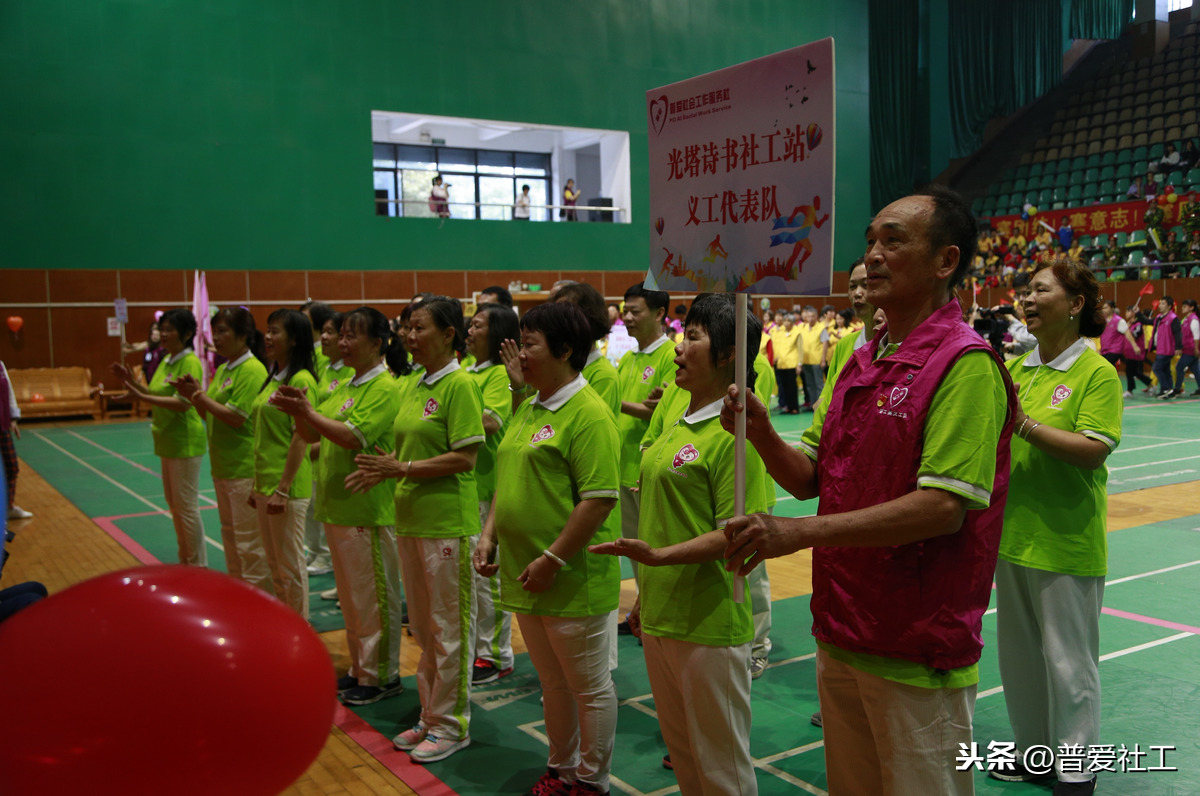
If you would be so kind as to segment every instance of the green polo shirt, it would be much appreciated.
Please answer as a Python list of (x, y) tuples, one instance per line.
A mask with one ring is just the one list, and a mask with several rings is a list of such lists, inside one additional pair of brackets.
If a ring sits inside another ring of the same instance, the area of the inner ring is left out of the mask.
[[(967, 509), (983, 509), (989, 505), (995, 473), (996, 451), (1007, 412), (1006, 386), (995, 362), (987, 352), (973, 351), (965, 354), (949, 369), (933, 397), (927, 415), (917, 481), (919, 488), (939, 488), (967, 498)], [(978, 683), (978, 663), (942, 673), (926, 665), (903, 660), (848, 651), (818, 640), (818, 646), (835, 659), (868, 673), (896, 682), (926, 688), (959, 688)], [(813, 424), (803, 434), (800, 448), (815, 461), (824, 419), (830, 404), (835, 383), (855, 346), (851, 342), (835, 373), (832, 367), (814, 414)], [(899, 349), (898, 343), (881, 346), (877, 359), (889, 356)], [(842, 346), (849, 337), (842, 340), (836, 350)]]
[[(655, 548), (681, 543), (723, 526), (734, 513), (734, 437), (720, 426), (721, 399), (688, 415), (683, 412), (670, 414), (665, 430), (643, 453), (641, 477), (641, 509), (638, 537)], [(750, 601), (733, 602), (733, 575), (724, 569), (724, 560), (695, 564), (640, 568), (641, 626), (652, 635), (712, 646), (734, 646), (752, 641), (754, 633)], [(747, 503), (747, 513), (766, 510), (761, 468), (747, 466), (746, 491), (758, 499)]]
[[(620, 591), (620, 567), (617, 557), (591, 554), (584, 548), (559, 569), (553, 587), (542, 593), (527, 592), (516, 578), (558, 538), (577, 504), (583, 499), (618, 498), (620, 485), (617, 430), (609, 408), (581, 376), (543, 402), (535, 395), (518, 408), (498, 449), (498, 469), (506, 475), (498, 483), (495, 498), (495, 523), (498, 534), (502, 608), (516, 613), (568, 617), (597, 616), (617, 609)], [(592, 545), (620, 538), (620, 511), (615, 506), (593, 535)]]
[[(627, 352), (620, 361), (618, 368), (621, 401), (637, 403), (644, 402), (655, 388), (664, 388), (673, 382), (676, 368), (674, 362), (674, 347), (664, 335), (644, 349)], [(620, 460), (621, 472), (621, 487), (635, 487), (640, 473), (640, 443), (650, 422), (622, 412), (618, 414), (617, 423), (621, 446)]]
[(587, 362), (581, 373), (589, 384), (612, 410), (614, 418), (620, 417), (621, 395), (621, 388), (617, 370), (607, 358), (603, 356), (598, 347), (590, 353)]
[[(154, 454), (162, 458), (189, 458), (204, 455), (206, 444), (205, 425), (195, 408), (179, 411), (153, 406), (151, 428), (154, 444)], [(168, 381), (173, 382), (188, 374), (200, 382), (203, 377), (202, 364), (189, 347), (175, 356), (163, 360), (156, 370), (147, 387), (148, 393), (158, 396), (177, 396), (177, 391)]]
[[(1032, 568), (1078, 576), (1095, 577), (1107, 574), (1107, 465), (1090, 471), (1053, 458), (1017, 436), (1015, 428), (1011, 449), (1011, 475), (999, 557), (1008, 562)], [(1014, 382), (1020, 384), (1019, 398), (1029, 419), (1026, 434), (1034, 423), (1081, 434), (1104, 443), (1111, 453), (1121, 443), (1123, 402), (1120, 378), (1111, 364), (1080, 339), (1050, 363), (1041, 362), (1040, 347), (1007, 363)]]
[(509, 388), (509, 380), (506, 368), (501, 364), (494, 364), (488, 361), (467, 369), (480, 388), (484, 414), (492, 417), (501, 425), (497, 431), (487, 436), (486, 442), (479, 447), (475, 472), (477, 491), (479, 502), (490, 502), (494, 494), (496, 481), (496, 453), (506, 425), (511, 420), (512, 393)]
[[(296, 424), (294, 418), (268, 403), (270, 398), (283, 383), (301, 389), (307, 388), (306, 396), (311, 404), (318, 392), (315, 376), (305, 368), (292, 376), (285, 371), (277, 374), (259, 391), (253, 402), (254, 434), (254, 490), (260, 494), (270, 496), (281, 484), (287, 456), (294, 435)], [(306, 445), (298, 468), (293, 477), (288, 498), (303, 499), (312, 497), (312, 477), (311, 462)]]
[(319, 383), (324, 378), (326, 371), (329, 367), (331, 363), (330, 358), (326, 356), (323, 352), (321, 343), (319, 341), (314, 343), (314, 366)]
[(319, 377), (316, 386), (316, 392), (313, 402), (317, 408), (341, 386), (354, 378), (355, 372), (352, 366), (347, 365), (340, 359), (327, 365), (323, 375)]
[[(480, 389), (475, 377), (463, 370), (455, 359), (436, 373), (424, 375), (409, 386), (394, 419), (393, 428), (397, 458), (402, 462), (423, 460), (484, 442), (485, 436), (482, 423), (483, 407)], [(402, 478), (396, 483), (394, 496), (397, 535), (422, 538), (460, 538), (480, 533), (479, 501), (474, 470), (434, 478)]]
[(344, 478), (358, 468), (353, 459), (361, 453), (390, 455), (394, 450), (393, 422), (400, 407), (399, 389), (384, 365), (380, 364), (366, 373), (345, 383), (317, 409), (320, 414), (343, 424), (352, 430), (359, 443), (357, 449), (347, 449), (322, 436), (317, 471), (315, 520), (329, 524), (353, 527), (393, 526), (395, 522), (393, 499), (394, 482), (386, 479), (365, 493), (351, 493), (345, 488)]
[(254, 400), (267, 377), (266, 368), (249, 350), (241, 356), (219, 366), (207, 390), (208, 398), (231, 410), (245, 420), (238, 429), (211, 415), (207, 419), (208, 447), (212, 477), (219, 479), (254, 478), (254, 419), (252, 415)]

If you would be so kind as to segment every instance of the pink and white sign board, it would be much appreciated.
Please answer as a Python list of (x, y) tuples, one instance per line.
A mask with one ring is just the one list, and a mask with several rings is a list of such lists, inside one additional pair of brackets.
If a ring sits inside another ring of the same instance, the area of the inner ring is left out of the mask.
[(829, 38), (646, 92), (649, 129), (651, 246), (646, 287), (661, 290), (827, 295), (831, 292), (833, 253), (833, 197), (835, 154), (834, 41)]

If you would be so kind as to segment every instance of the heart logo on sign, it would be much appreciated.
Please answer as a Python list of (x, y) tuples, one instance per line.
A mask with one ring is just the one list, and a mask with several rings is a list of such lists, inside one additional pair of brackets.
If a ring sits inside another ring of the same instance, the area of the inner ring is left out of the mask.
[(532, 437), (530, 443), (532, 445), (552, 438), (555, 434), (554, 430), (550, 424), (546, 424), (535, 433)]
[(891, 407), (897, 407), (907, 396), (908, 392), (908, 388), (904, 387), (894, 387), (891, 393), (889, 402)]
[(424, 406), (423, 415), (423, 419), (428, 418), (434, 414), (440, 407), (440, 405), (436, 399), (430, 398)]
[(662, 235), (665, 227), (665, 223), (663, 217), (658, 217), (655, 223), (655, 228), (658, 234)]
[(650, 121), (657, 134), (661, 133), (666, 121), (668, 108), (668, 102), (665, 94), (659, 98), (652, 100), (649, 107)]
[(673, 469), (677, 469), (683, 465), (697, 460), (699, 456), (698, 451), (690, 442), (681, 448), (674, 456), (672, 464)]
[(819, 125), (815, 123), (810, 123), (807, 129), (807, 135), (808, 147), (810, 151), (818, 147), (821, 142), (823, 134)]
[(1052, 395), (1051, 404), (1052, 407), (1057, 407), (1070, 396), (1072, 390), (1064, 385), (1060, 384), (1055, 389)]

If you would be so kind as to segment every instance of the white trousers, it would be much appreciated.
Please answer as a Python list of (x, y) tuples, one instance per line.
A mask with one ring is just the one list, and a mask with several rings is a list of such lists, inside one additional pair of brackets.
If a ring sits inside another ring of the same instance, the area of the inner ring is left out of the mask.
[[(1078, 745), (1085, 749), (1099, 743), (1101, 700), (1099, 672), (1099, 626), (1105, 577), (1081, 577), (1025, 567), (1001, 560), (997, 567), (997, 648), (1006, 704), (1017, 748), (1021, 752), (1035, 745), (1045, 745), (1056, 751), (1063, 744)], [(1056, 757), (1058, 779), (1069, 782), (1089, 781), (1094, 774), (1084, 771), (1062, 771), (1062, 760)]]
[[(472, 608), (473, 655), (477, 659), (488, 661), (500, 669), (512, 668), (514, 661), (511, 639), (511, 614), (498, 607), (501, 596), (500, 576), (486, 577), (473, 573), (474, 590)], [(485, 521), (490, 509), (490, 502), (480, 502), (481, 525)], [(472, 551), (478, 542), (479, 535), (473, 535), (471, 547)]]
[(306, 561), (307, 563), (324, 562), (329, 559), (329, 551), (322, 523), (318, 522), (315, 517), (317, 486), (315, 478), (313, 482), (313, 497), (308, 504), (304, 518), (303, 542), (308, 551)]
[(458, 740), (469, 737), (471, 671), (471, 608), (475, 574), (471, 562), (472, 545), (469, 538), (432, 539), (400, 536), (397, 540), (400, 557), (411, 632), (422, 650), (416, 674), (421, 711), (421, 724), (432, 734), (440, 738)]
[(241, 579), (269, 593), (274, 594), (270, 572), (259, 528), (256, 509), (250, 506), (248, 501), (253, 493), (253, 479), (219, 479), (213, 478), (228, 574)]
[(600, 615), (575, 618), (517, 614), (518, 623), (542, 687), (545, 725), (549, 743), (548, 767), (556, 769), (566, 782), (578, 780), (597, 786), (602, 792), (608, 792), (617, 716), (617, 699), (609, 668), (611, 637), (615, 632), (611, 612)]
[(750, 652), (750, 643), (734, 646), (708, 646), (647, 634), (643, 635), (646, 665), (661, 730), (683, 795), (725, 796), (736, 794), (752, 796), (759, 791), (749, 748), (751, 724), (751, 680), (746, 663)]
[[(638, 539), (638, 527), (640, 511), (640, 491), (621, 486), (619, 492), (619, 504), (622, 538)], [(638, 573), (638, 563), (632, 559), (628, 559), (634, 573), (635, 583)]]
[(177, 538), (180, 563), (207, 567), (207, 546), (198, 507), (198, 485), (203, 456), (185, 458), (160, 458), (165, 498), (171, 514)]
[(306, 511), (311, 502), (309, 498), (288, 500), (282, 513), (271, 514), (266, 511), (270, 496), (256, 493), (257, 519), (275, 594), (278, 598), (307, 620), (309, 615), (308, 575), (302, 538)]
[(772, 648), (770, 634), (772, 623), (771, 590), (765, 562), (751, 570), (746, 579), (747, 592), (751, 601), (754, 630), (754, 637), (750, 651), (751, 658), (767, 658)]
[(345, 622), (351, 665), (349, 674), (357, 678), (361, 685), (379, 685), (399, 679), (399, 659), (402, 614), (399, 581), (399, 566), (393, 526), (354, 527), (325, 524), (325, 533), (328, 540), (338, 595)]
[(838, 661), (819, 648), (817, 654), (817, 676), (825, 742), (826, 769), (830, 796), (971, 796), (974, 792), (973, 770), (957, 771), (956, 760), (962, 743), (970, 747), (977, 685), (956, 689), (923, 688), (894, 682), (865, 672)]

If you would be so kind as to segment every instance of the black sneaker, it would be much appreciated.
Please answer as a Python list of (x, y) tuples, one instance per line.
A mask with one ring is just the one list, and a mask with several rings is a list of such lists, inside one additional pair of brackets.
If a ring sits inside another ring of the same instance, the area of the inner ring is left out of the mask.
[(1096, 792), (1097, 788), (1097, 778), (1093, 777), (1091, 780), (1083, 782), (1070, 782), (1058, 781), (1055, 786), (1053, 792), (1053, 796), (1090, 796)]
[(819, 727), (823, 727), (823, 721), (821, 711), (818, 711), (811, 715), (810, 719), (810, 723), (814, 726)]
[(670, 770), (675, 770), (669, 754), (662, 757), (662, 768)]
[(344, 704), (357, 706), (371, 704), (403, 692), (403, 687), (399, 679), (382, 686), (358, 685), (338, 695)]
[(509, 667), (501, 669), (491, 662), (480, 658), (474, 662), (472, 677), (472, 685), (477, 686), (493, 682), (512, 673), (513, 667)]
[(350, 674), (348, 674), (338, 678), (337, 683), (337, 691), (339, 696), (348, 691), (358, 686), (358, 679)]
[(617, 635), (633, 635), (632, 631), (627, 620), (620, 622), (617, 626)]
[(1023, 761), (1015, 761), (1011, 766), (1003, 769), (993, 767), (989, 769), (988, 776), (994, 779), (1006, 782), (1031, 782), (1054, 778), (1056, 774), (1052, 771), (1039, 773), (1031, 771), (1025, 767)]

